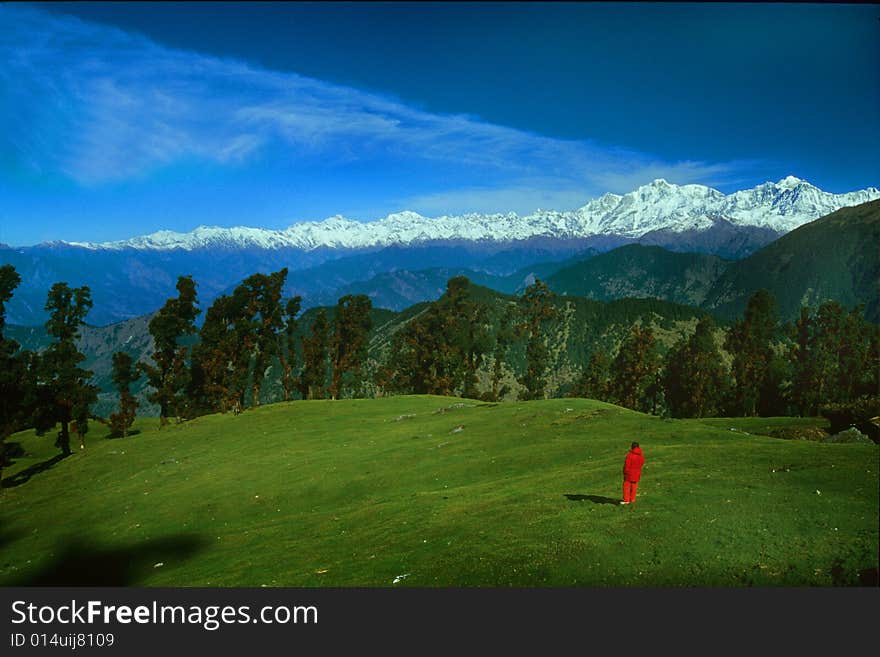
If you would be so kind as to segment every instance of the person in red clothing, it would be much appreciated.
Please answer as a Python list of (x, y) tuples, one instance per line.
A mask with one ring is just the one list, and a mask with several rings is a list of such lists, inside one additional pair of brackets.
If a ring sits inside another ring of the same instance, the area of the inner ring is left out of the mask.
[(633, 442), (626, 456), (623, 471), (623, 499), (619, 504), (627, 504), (635, 502), (639, 482), (642, 468), (644, 464), (645, 460), (638, 442)]

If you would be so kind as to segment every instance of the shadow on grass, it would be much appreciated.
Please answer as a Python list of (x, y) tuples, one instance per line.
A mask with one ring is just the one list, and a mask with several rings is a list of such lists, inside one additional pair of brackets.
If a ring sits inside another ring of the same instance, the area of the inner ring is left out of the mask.
[(619, 498), (612, 498), (596, 495), (570, 494), (565, 494), (565, 497), (571, 501), (589, 501), (595, 504), (610, 504), (617, 505), (621, 502)]
[(208, 542), (198, 535), (180, 535), (165, 538), (153, 539), (129, 546), (109, 548), (98, 547), (75, 538), (59, 548), (53, 561), (37, 572), (25, 576), (10, 586), (139, 586), (145, 576), (157, 567), (178, 565), (183, 561), (191, 558)]
[(106, 438), (109, 440), (115, 440), (129, 438), (139, 435), (142, 431), (138, 429), (128, 430), (126, 437), (120, 434), (116, 434), (112, 433), (108, 434)]
[(17, 540), (23, 536), (23, 532), (19, 531), (9, 531), (0, 527), (0, 551), (7, 544), (11, 543)]
[[(832, 565), (830, 570), (832, 577), (832, 584), (835, 586), (859, 586), (876, 587), (880, 586), (880, 570), (876, 567), (862, 569), (855, 571), (848, 567), (840, 560), (836, 560)], [(855, 572), (855, 577), (851, 573)]]
[(25, 451), (19, 442), (7, 442), (3, 443), (0, 443), (0, 459), (4, 459), (9, 463), (12, 459), (24, 457), (26, 455)]
[(49, 469), (69, 455), (61, 453), (45, 461), (33, 465), (2, 480), (2, 488), (8, 488), (15, 487), (24, 484), (33, 476)]

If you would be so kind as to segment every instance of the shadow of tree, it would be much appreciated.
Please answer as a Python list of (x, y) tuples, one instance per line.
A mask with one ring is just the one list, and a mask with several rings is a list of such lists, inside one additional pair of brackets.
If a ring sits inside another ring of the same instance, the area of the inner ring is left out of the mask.
[(0, 549), (2, 549), (6, 544), (11, 543), (17, 540), (22, 537), (24, 533), (20, 531), (10, 531), (5, 529), (0, 526)]
[(0, 444), (0, 459), (4, 459), (4, 467), (10, 463), (12, 459), (24, 457), (26, 453), (20, 442), (5, 442)]
[(58, 550), (53, 561), (37, 572), (25, 576), (10, 586), (124, 586), (139, 585), (147, 573), (151, 572), (158, 562), (170, 566), (191, 558), (208, 543), (199, 535), (178, 535), (150, 540), (128, 546), (107, 548), (90, 544), (79, 539), (71, 539)]
[(621, 502), (619, 498), (612, 498), (596, 495), (570, 494), (565, 494), (565, 497), (571, 501), (589, 501), (595, 504), (610, 504), (617, 505)]
[(859, 585), (863, 586), (876, 587), (880, 586), (880, 569), (874, 567), (860, 570), (858, 574), (859, 580)]
[(109, 433), (106, 437), (106, 439), (111, 440), (116, 440), (134, 437), (140, 434), (141, 430), (137, 429), (133, 429), (128, 431), (126, 436), (123, 436), (120, 434)]
[(25, 483), (33, 476), (47, 470), (68, 456), (61, 453), (47, 460), (33, 465), (11, 476), (4, 478), (0, 484), (4, 488), (16, 487)]

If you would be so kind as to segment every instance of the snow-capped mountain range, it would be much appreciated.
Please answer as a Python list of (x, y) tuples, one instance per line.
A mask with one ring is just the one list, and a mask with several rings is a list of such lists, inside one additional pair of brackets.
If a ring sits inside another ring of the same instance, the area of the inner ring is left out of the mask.
[(874, 187), (842, 194), (827, 193), (799, 178), (789, 176), (775, 183), (767, 182), (750, 189), (727, 194), (703, 185), (675, 185), (659, 179), (623, 195), (608, 193), (573, 211), (540, 210), (528, 215), (508, 214), (469, 214), (428, 218), (411, 211), (403, 211), (372, 222), (360, 222), (337, 215), (321, 221), (298, 223), (282, 230), (242, 227), (226, 228), (202, 226), (189, 233), (162, 231), (131, 239), (104, 243), (65, 242), (72, 246), (105, 250), (194, 250), (206, 248), (265, 249), (293, 248), (307, 251), (322, 247), (334, 249), (355, 249), (414, 244), (442, 240), (509, 242), (538, 237), (565, 239), (610, 236), (635, 239), (654, 231), (678, 232), (709, 230), (720, 218), (737, 227), (770, 229), (780, 235), (836, 210), (880, 198), (880, 190)]

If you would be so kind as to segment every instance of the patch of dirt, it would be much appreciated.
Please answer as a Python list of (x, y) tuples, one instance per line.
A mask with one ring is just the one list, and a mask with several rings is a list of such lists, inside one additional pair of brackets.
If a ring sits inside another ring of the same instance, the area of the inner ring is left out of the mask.
[(825, 430), (817, 427), (782, 427), (768, 431), (767, 436), (790, 440), (798, 440), (821, 441), (828, 437), (829, 433)]
[(473, 408), (477, 406), (477, 404), (470, 404), (459, 402), (460, 403), (455, 403), (448, 406), (439, 408), (438, 410), (434, 411), (433, 415), (443, 414), (449, 412), (453, 410), (464, 408)]
[(573, 419), (578, 420), (590, 420), (609, 415), (617, 414), (619, 411), (614, 410), (610, 409), (597, 409), (584, 413), (579, 414), (573, 417)]

